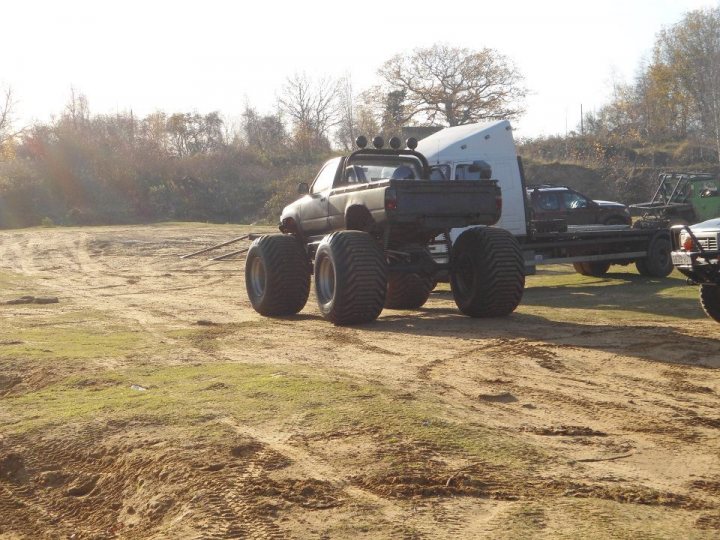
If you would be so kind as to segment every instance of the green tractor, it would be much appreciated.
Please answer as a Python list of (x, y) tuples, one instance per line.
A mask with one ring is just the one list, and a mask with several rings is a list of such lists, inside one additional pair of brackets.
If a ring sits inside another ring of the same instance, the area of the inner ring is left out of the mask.
[(632, 215), (642, 217), (644, 221), (663, 221), (667, 225), (682, 225), (693, 224), (720, 216), (720, 181), (713, 175), (705, 173), (682, 173), (673, 172), (660, 174), (658, 187), (651, 201), (630, 206)]

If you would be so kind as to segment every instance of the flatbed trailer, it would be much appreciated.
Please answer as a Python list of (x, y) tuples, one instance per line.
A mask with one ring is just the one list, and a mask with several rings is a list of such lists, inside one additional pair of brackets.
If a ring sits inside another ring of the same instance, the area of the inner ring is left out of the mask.
[[(566, 220), (534, 221), (527, 197), (527, 189), (522, 162), (516, 152), (509, 121), (485, 123), (446, 128), (421, 141), (418, 148), (427, 158), (432, 168), (444, 177), (467, 180), (471, 165), (482, 163), (489, 165), (502, 191), (502, 214), (497, 226), (506, 229), (514, 235), (520, 244), (524, 255), (526, 273), (531, 275), (539, 264), (572, 264), (578, 273), (595, 276), (604, 275), (612, 265), (626, 265), (634, 263), (641, 274), (650, 277), (666, 277), (672, 270), (670, 233), (666, 221), (651, 219), (637, 221), (632, 225), (599, 225), (567, 226)], [(462, 232), (462, 229), (453, 229), (429, 247), (435, 258), (447, 257), (450, 246)]]
[(668, 229), (658, 228), (633, 228), (626, 226), (583, 226), (581, 227), (568, 227), (567, 231), (562, 232), (533, 234), (520, 240), (525, 260), (526, 273), (533, 274), (537, 265), (564, 264), (573, 264), (578, 272), (589, 275), (603, 275), (611, 265), (627, 265), (635, 262), (641, 274), (654, 277), (666, 277), (672, 270), (670, 235)]

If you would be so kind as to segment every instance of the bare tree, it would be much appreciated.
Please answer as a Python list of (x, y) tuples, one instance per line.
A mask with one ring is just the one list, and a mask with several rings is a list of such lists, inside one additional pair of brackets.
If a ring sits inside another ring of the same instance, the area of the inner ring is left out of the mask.
[[(415, 49), (410, 55), (397, 55), (386, 62), (377, 72), (384, 82), (375, 95), (393, 107), (394, 120), (406, 122), (412, 119), (426, 124), (446, 124), (452, 126), (480, 121), (485, 119), (514, 118), (523, 112), (522, 102), (527, 93), (522, 84), (522, 77), (510, 60), (493, 49), (473, 50), (437, 44), (431, 47)], [(390, 103), (393, 91), (395, 97), (402, 96), (402, 104)]]
[(14, 116), (13, 116), (15, 104), (12, 88), (8, 86), (3, 92), (0, 98), (0, 149), (1, 151), (5, 144), (17, 135), (13, 128), (14, 124)]
[(348, 74), (339, 81), (338, 103), (339, 117), (338, 127), (335, 135), (336, 141), (347, 151), (352, 149), (356, 135), (355, 102), (353, 91), (351, 78)]
[(176, 155), (180, 157), (198, 154), (206, 154), (217, 150), (225, 145), (223, 130), (223, 121), (218, 112), (214, 111), (203, 116), (197, 113), (177, 113), (170, 116), (167, 120), (165, 128), (170, 141), (170, 145)]
[(286, 132), (286, 128), (279, 114), (269, 115), (261, 115), (253, 108), (248, 103), (242, 116), (242, 123), (245, 141), (249, 147), (259, 151), (261, 155), (271, 159), (284, 155), (288, 140)]
[(686, 14), (682, 21), (661, 33), (658, 45), (658, 59), (669, 67), (681, 83), (682, 88), (692, 99), (700, 126), (704, 134), (714, 139), (720, 158), (720, 70), (720, 8), (694, 10)]
[(279, 103), (281, 109), (292, 121), (295, 139), (305, 151), (309, 151), (319, 146), (327, 146), (329, 131), (340, 122), (341, 115), (338, 97), (341, 95), (341, 81), (326, 77), (317, 80), (313, 82), (303, 73), (288, 78), (281, 92)]
[(90, 112), (87, 97), (83, 94), (79, 92), (73, 87), (71, 87), (70, 99), (66, 105), (63, 115), (63, 118), (71, 122), (74, 128), (77, 128), (81, 125), (88, 122), (90, 118)]

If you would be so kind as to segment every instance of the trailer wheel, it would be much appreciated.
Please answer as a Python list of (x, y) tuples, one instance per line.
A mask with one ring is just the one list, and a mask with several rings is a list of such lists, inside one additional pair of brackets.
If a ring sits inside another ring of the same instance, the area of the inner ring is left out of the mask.
[(574, 263), (573, 266), (576, 272), (582, 275), (597, 277), (602, 277), (607, 273), (612, 263), (605, 261), (590, 261), (588, 262)]
[(639, 273), (644, 276), (661, 278), (669, 275), (673, 271), (673, 266), (671, 256), (671, 244), (669, 239), (663, 236), (658, 236), (652, 240), (649, 248), (647, 257), (637, 260), (636, 265)]
[(649, 271), (647, 267), (647, 263), (646, 258), (643, 258), (636, 260), (635, 263), (638, 273), (643, 276), (650, 276)]
[(252, 243), (248, 251), (245, 267), (245, 278), (247, 294), (254, 309), (259, 313), (266, 316), (281, 316), (295, 314), (302, 310), (309, 296), (311, 268), (303, 245), (295, 236), (278, 234), (259, 237)]
[(315, 287), (318, 305), (323, 317), (338, 325), (350, 325), (373, 321), (378, 317), (384, 306), (387, 290), (387, 265), (381, 248), (368, 233), (359, 231), (341, 231), (326, 236), (318, 247), (315, 260)]
[(389, 273), (388, 280), (387, 295), (385, 301), (385, 308), (394, 309), (416, 309), (424, 305), (427, 301), (432, 290), (434, 289), (436, 282), (427, 276), (422, 276), (415, 273)]
[(700, 301), (704, 311), (710, 317), (717, 322), (720, 322), (720, 285), (715, 285), (703, 284), (700, 288)]
[(462, 233), (453, 246), (451, 253), (451, 265), (450, 282), (454, 299), (461, 312), (472, 317), (485, 317), (506, 316), (513, 312), (521, 301), (525, 284), (524, 261), (519, 244), (512, 234), (503, 229), (489, 227), (469, 229)]

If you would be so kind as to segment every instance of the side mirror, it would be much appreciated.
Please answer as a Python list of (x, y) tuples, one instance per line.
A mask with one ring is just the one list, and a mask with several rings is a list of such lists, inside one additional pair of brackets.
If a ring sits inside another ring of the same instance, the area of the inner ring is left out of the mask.
[(304, 195), (309, 193), (309, 186), (306, 182), (302, 182), (298, 184), (297, 190), (298, 194)]

